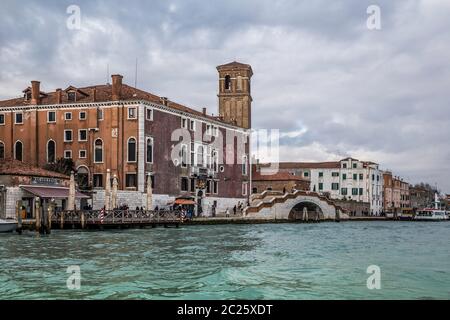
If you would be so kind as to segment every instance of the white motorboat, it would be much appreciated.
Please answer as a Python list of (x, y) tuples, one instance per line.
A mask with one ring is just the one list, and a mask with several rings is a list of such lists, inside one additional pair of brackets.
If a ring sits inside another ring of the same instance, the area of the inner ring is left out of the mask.
[(442, 209), (439, 201), (437, 193), (435, 196), (435, 202), (434, 208), (427, 208), (420, 210), (418, 210), (414, 218), (415, 220), (424, 221), (440, 221), (447, 220), (449, 219), (448, 214), (443, 207)]
[(17, 221), (13, 220), (8, 220), (0, 219), (0, 233), (12, 232), (16, 230), (18, 226), (18, 225)]
[(429, 208), (425, 209), (423, 209), (417, 212), (414, 218), (415, 220), (428, 221), (437, 221), (448, 220), (448, 217), (446, 211)]

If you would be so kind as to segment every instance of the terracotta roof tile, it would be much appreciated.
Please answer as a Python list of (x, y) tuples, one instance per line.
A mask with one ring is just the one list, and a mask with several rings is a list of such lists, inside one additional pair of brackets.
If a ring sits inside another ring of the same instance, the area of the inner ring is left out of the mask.
[(66, 179), (69, 179), (69, 176), (55, 172), (46, 170), (20, 161), (14, 160), (0, 160), (0, 175), (12, 175), (29, 176), (46, 177)]
[(279, 168), (282, 169), (307, 169), (311, 168), (316, 169), (336, 169), (340, 168), (340, 162), (338, 161), (335, 161), (331, 162), (283, 162), (279, 163)]
[[(75, 89), (85, 94), (79, 94), (75, 103), (112, 102), (112, 86), (108, 84), (106, 85), (99, 85), (77, 88)], [(121, 94), (121, 101), (130, 101), (143, 100), (152, 103), (161, 104), (161, 97), (145, 91), (123, 84)], [(194, 109), (172, 101), (168, 100), (168, 107), (177, 110), (216, 121), (222, 121), (219, 117), (210, 115), (205, 115), (200, 111)], [(30, 101), (26, 101), (23, 97), (0, 101), (0, 107), (18, 107), (31, 105)], [(50, 105), (57, 104), (57, 97), (56, 91), (47, 93), (41, 96), (40, 105)], [(62, 94), (62, 104), (73, 104), (74, 102), (68, 100), (67, 94)]]
[(293, 175), (287, 172), (279, 172), (275, 174), (269, 175), (263, 175), (259, 172), (254, 171), (252, 175), (252, 180), (255, 181), (306, 181), (306, 180), (298, 176)]

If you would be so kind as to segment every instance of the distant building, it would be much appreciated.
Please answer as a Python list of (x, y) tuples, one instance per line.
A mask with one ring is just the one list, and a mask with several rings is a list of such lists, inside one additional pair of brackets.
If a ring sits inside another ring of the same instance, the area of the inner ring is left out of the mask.
[(412, 208), (416, 210), (432, 206), (435, 199), (435, 193), (436, 191), (428, 187), (419, 185), (413, 186), (412, 185), (409, 187), (410, 195), (410, 204)]
[(310, 191), (314, 191), (320, 193), (325, 193), (329, 195), (331, 199), (348, 200), (359, 202), (368, 203), (370, 207), (370, 215), (380, 215), (383, 210), (383, 183), (382, 172), (379, 168), (379, 165), (373, 162), (361, 161), (351, 158), (347, 158), (340, 161), (310, 163), (299, 162), (279, 163), (279, 168), (280, 172), (288, 172), (294, 175), (302, 177), (310, 181)]
[(384, 171), (383, 174), (384, 185), (383, 189), (384, 195), (384, 202), (383, 206), (385, 212), (397, 212), (399, 213), (403, 211), (411, 208), (410, 189), (409, 183), (405, 182), (399, 177), (395, 176), (389, 171)]
[(292, 190), (304, 190), (309, 191), (310, 187), (309, 188), (310, 184), (309, 180), (303, 178), (292, 174), (287, 172), (279, 172), (275, 174), (265, 175), (261, 173), (261, 168), (257, 165), (253, 166), (252, 183), (252, 194), (261, 193), (265, 191), (269, 191), (292, 192)]

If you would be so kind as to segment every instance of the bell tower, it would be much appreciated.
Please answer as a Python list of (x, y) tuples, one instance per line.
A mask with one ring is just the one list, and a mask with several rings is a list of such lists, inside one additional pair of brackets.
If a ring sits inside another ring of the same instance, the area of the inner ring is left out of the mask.
[(223, 65), (217, 67), (219, 75), (219, 114), (224, 121), (247, 129), (251, 128), (251, 106), (252, 102), (251, 91), (251, 78), (253, 74), (251, 66), (237, 62), (234, 62)]

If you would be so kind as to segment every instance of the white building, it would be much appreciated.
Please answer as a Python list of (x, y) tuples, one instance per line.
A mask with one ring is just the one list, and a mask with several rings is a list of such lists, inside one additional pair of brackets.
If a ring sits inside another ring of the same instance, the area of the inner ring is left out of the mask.
[(332, 199), (345, 199), (368, 203), (370, 204), (370, 214), (375, 215), (379, 215), (383, 209), (383, 175), (377, 163), (361, 161), (351, 158), (347, 158), (340, 161), (332, 162), (306, 163), (280, 163), (279, 167), (281, 171), (287, 171), (294, 175), (301, 176), (310, 180), (310, 191), (321, 193), (328, 193)]

